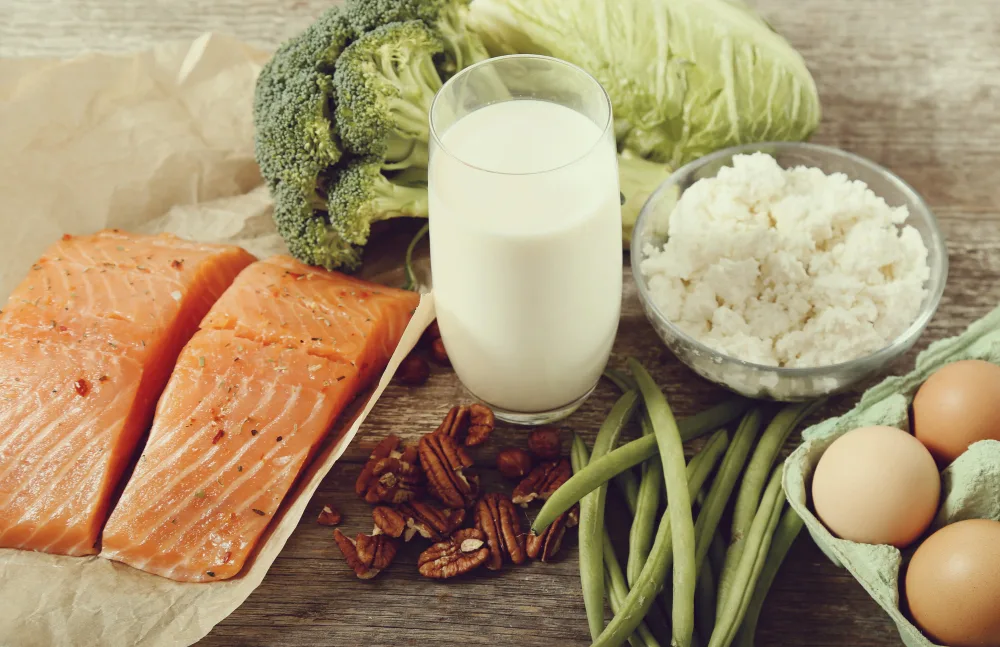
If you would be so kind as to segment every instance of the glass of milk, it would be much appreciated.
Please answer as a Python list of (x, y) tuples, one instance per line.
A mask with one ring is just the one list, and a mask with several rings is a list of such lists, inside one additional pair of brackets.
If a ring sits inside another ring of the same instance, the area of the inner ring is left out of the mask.
[(432, 105), (429, 180), (430, 240), (433, 288), (441, 336), (456, 374), (473, 396), (491, 406), (499, 419), (522, 424), (541, 424), (563, 418), (573, 412), (593, 390), (609, 358), (619, 321), (622, 292), (621, 210), (612, 111), (607, 93), (593, 77), (569, 63), (543, 56), (514, 55), (490, 59), (459, 72), (443, 86)]

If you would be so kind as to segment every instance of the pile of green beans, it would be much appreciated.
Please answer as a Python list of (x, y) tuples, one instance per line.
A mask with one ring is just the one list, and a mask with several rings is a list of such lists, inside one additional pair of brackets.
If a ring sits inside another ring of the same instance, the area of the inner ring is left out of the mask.
[[(634, 647), (752, 647), (758, 618), (771, 585), (803, 523), (786, 504), (781, 485), (782, 466), (777, 459), (790, 434), (820, 402), (783, 406), (764, 428), (765, 410), (742, 398), (734, 398), (678, 423), (663, 393), (640, 362), (629, 359), (629, 375), (610, 370), (604, 375), (623, 391), (598, 433), (591, 453), (579, 436), (574, 436), (571, 457), (574, 475), (546, 501), (531, 527), (538, 533), (579, 502), (580, 506), (580, 562), (582, 590), (594, 647), (616, 647), (627, 642)], [(628, 553), (623, 570), (606, 526), (604, 511), (609, 481), (619, 488), (629, 513)], [(715, 431), (700, 450), (685, 464), (683, 442)], [(616, 448), (619, 437), (633, 417), (638, 417), (642, 436)], [(731, 505), (733, 521), (728, 533), (719, 523)], [(612, 620), (604, 624), (604, 599), (612, 611)], [(731, 437), (723, 427), (742, 418)]]

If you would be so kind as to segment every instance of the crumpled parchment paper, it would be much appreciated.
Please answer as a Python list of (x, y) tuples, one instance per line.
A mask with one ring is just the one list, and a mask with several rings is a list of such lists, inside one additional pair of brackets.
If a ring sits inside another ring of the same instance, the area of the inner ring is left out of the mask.
[[(1000, 307), (970, 326), (967, 331), (955, 337), (936, 342), (918, 356), (914, 370), (907, 375), (889, 378), (868, 390), (854, 409), (839, 417), (828, 419), (803, 431), (804, 443), (786, 460), (783, 479), (784, 490), (792, 508), (801, 516), (813, 539), (832, 561), (847, 568), (894, 621), (906, 647), (933, 647), (933, 643), (924, 636), (900, 610), (900, 574), (904, 555), (893, 546), (860, 544), (834, 537), (810, 510), (808, 493), (813, 472), (822, 454), (836, 438), (855, 428), (872, 425), (886, 425), (909, 430), (908, 406), (920, 385), (934, 372), (945, 364), (964, 359), (980, 359), (1000, 364)], [(942, 502), (934, 527), (970, 518), (985, 518), (1000, 520), (1000, 441), (986, 440), (974, 444), (942, 472)]]
[[(0, 298), (5, 299), (46, 247), (64, 233), (81, 234), (109, 227), (148, 232), (167, 231), (195, 240), (239, 244), (260, 257), (286, 251), (271, 222), (270, 199), (253, 157), (252, 95), (256, 76), (269, 54), (222, 35), (206, 35), (191, 43), (166, 44), (136, 55), (89, 54), (70, 61), (32, 59), (0, 61)], [(397, 367), (434, 316), (433, 300), (425, 296), (379, 384), (342, 415), (323, 449), (283, 505), (244, 571), (232, 580), (208, 584), (178, 583), (96, 557), (76, 558), (0, 549), (0, 646), (171, 646), (193, 644), (240, 605), (258, 585), (296, 526), (312, 494), (359, 429)]]

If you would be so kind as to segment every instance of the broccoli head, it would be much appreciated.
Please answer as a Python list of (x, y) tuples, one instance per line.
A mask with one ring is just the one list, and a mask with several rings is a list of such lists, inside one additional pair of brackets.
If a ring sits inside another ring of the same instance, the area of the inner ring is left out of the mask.
[(442, 51), (442, 43), (424, 23), (415, 20), (388, 24), (365, 34), (346, 48), (338, 60), (334, 77), (337, 105), (335, 114), (337, 127), (345, 148), (355, 155), (382, 158), (384, 169), (396, 169), (427, 165), (428, 117), (432, 101), (442, 82), (434, 64), (434, 56)]
[(380, 158), (356, 158), (337, 172), (333, 178), (328, 199), (328, 218), (332, 226), (344, 241), (359, 245), (367, 243), (372, 222), (403, 216), (416, 217), (428, 217), (428, 200), (425, 172), (415, 168), (387, 177), (383, 172)]
[(435, 31), (442, 40), (444, 54), (438, 66), (442, 76), (445, 80), (459, 70), (490, 57), (480, 38), (467, 27), (470, 0), (346, 0), (345, 12), (352, 27), (360, 35), (390, 23), (420, 20)]
[(361, 265), (362, 249), (346, 242), (330, 224), (325, 203), (317, 197), (317, 191), (292, 183), (281, 183), (271, 190), (274, 201), (274, 219), (277, 230), (286, 243), (292, 255), (306, 263), (331, 269), (355, 270)]
[(333, 85), (330, 76), (323, 71), (324, 63), (332, 65), (351, 36), (351, 28), (345, 16), (334, 7), (301, 34), (283, 45), (261, 71), (256, 86), (253, 109), (255, 128), (255, 155), (265, 180), (272, 189), (280, 182), (313, 183), (322, 171), (338, 161), (341, 155), (330, 112)]

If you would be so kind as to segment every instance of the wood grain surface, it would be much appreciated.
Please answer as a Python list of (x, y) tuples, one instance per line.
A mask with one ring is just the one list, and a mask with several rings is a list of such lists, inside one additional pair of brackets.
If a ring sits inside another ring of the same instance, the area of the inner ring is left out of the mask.
[[(948, 241), (951, 271), (941, 308), (915, 351), (935, 339), (954, 334), (1000, 302), (1000, 219), (996, 212), (1000, 190), (1000, 12), (994, 0), (751, 0), (764, 17), (803, 53), (817, 80), (824, 107), (823, 125), (814, 140), (848, 149), (893, 169), (922, 193), (938, 216)], [(203, 641), (205, 645), (299, 646), (412, 645), (588, 645), (574, 544), (555, 565), (534, 564), (445, 583), (427, 581), (416, 574), (416, 548), (407, 547), (390, 570), (371, 582), (358, 582), (343, 562), (327, 528), (315, 525), (316, 512), (329, 501), (345, 512), (344, 532), (371, 531), (369, 508), (353, 495), (353, 483), (369, 450), (378, 439), (391, 431), (412, 440), (433, 429), (448, 408), (466, 398), (453, 373), (438, 368), (427, 386), (416, 388), (390, 387), (341, 464), (328, 476), (300, 525), (258, 591)], [(229, 32), (258, 45), (273, 46), (309, 23), (329, 3), (318, 0), (0, 0), (0, 55), (69, 56), (90, 49), (138, 49), (158, 40), (189, 38), (208, 30)], [(801, 537), (785, 563), (764, 609), (757, 640), (758, 646), (881, 646), (901, 644), (894, 626), (849, 574), (827, 562), (807, 537)], [(635, 354), (651, 368), (680, 415), (692, 413), (723, 396), (720, 391), (701, 381), (666, 352), (641, 313), (630, 275), (626, 270), (626, 295), (614, 362)], [(615, 393), (604, 384), (566, 426), (591, 440)], [(524, 432), (502, 426), (487, 446), (474, 453), (488, 484), (502, 485), (490, 467), (499, 447), (524, 444)], [(845, 409), (857, 394), (840, 397), (822, 412), (823, 416)], [(888, 371), (904, 371), (912, 364), (913, 353)]]

